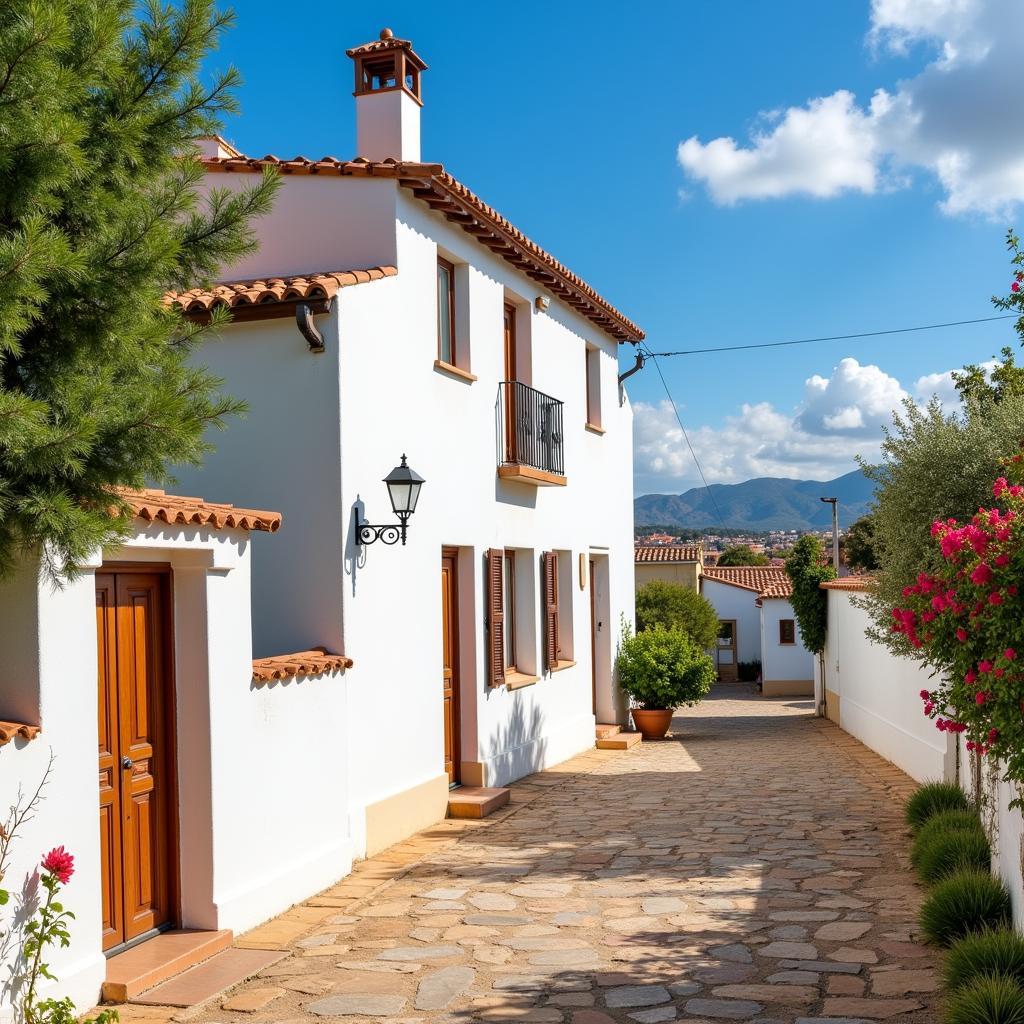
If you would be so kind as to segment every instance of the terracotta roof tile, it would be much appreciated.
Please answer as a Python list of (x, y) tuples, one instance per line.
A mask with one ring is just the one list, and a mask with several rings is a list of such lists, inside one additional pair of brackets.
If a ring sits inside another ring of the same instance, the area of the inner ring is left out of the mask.
[(311, 676), (338, 671), (352, 667), (353, 661), (344, 655), (330, 654), (324, 646), (310, 650), (253, 660), (253, 679), (258, 682), (266, 682), (299, 676)]
[(118, 488), (118, 494), (133, 510), (136, 517), (147, 522), (161, 521), (170, 524), (209, 526), (219, 529), (228, 528), (276, 532), (280, 527), (282, 518), (280, 513), (268, 511), (238, 508), (230, 504), (206, 502), (202, 498), (171, 495), (160, 489), (136, 489)]
[(824, 582), (820, 584), (821, 589), (846, 591), (851, 592), (865, 592), (869, 590), (874, 580), (870, 575), (853, 575)]
[(316, 273), (219, 283), (208, 289), (198, 288), (183, 292), (167, 292), (164, 297), (165, 304), (176, 306), (187, 314), (200, 314), (209, 312), (216, 304), (232, 308), (315, 298), (330, 299), (342, 288), (378, 280), (398, 274), (394, 266), (382, 266), (362, 269)]
[(418, 199), (448, 217), (481, 242), (619, 341), (641, 341), (645, 336), (642, 329), (613, 306), (582, 279), (529, 238), (509, 221), (446, 171), (442, 164), (388, 160), (375, 162), (360, 158), (344, 161), (331, 157), (314, 160), (299, 156), (286, 161), (271, 154), (261, 158), (233, 157), (202, 157), (202, 165), (210, 172), (262, 172), (265, 167), (273, 167), (283, 174), (313, 174), (329, 176), (394, 178)]
[(702, 558), (702, 550), (699, 546), (691, 545), (659, 545), (655, 546), (635, 546), (635, 563), (667, 563), (700, 562)]
[(6, 745), (17, 736), (21, 736), (27, 740), (31, 740), (37, 737), (41, 731), (41, 727), (18, 722), (4, 721), (0, 721), (0, 746)]
[(362, 55), (386, 52), (397, 50), (403, 50), (412, 56), (421, 70), (426, 70), (427, 66), (414, 50), (411, 41), (395, 37), (390, 29), (385, 28), (380, 34), (379, 38), (365, 44), (346, 50), (346, 55), (351, 58)]
[(792, 594), (792, 584), (784, 568), (772, 566), (747, 566), (727, 567), (715, 566), (703, 568), (703, 576), (711, 580), (731, 585), (756, 592), (761, 598), (789, 598)]

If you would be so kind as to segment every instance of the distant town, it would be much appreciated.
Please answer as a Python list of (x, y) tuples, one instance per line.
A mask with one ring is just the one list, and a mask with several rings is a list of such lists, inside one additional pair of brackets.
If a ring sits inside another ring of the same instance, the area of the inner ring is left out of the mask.
[(746, 547), (754, 554), (766, 557), (769, 565), (784, 565), (785, 557), (800, 537), (807, 535), (819, 537), (826, 551), (830, 550), (832, 539), (831, 530), (788, 530), (757, 531), (721, 529), (707, 530), (643, 525), (635, 527), (635, 547), (650, 547), (698, 545), (703, 549), (703, 565), (714, 566), (727, 548)]

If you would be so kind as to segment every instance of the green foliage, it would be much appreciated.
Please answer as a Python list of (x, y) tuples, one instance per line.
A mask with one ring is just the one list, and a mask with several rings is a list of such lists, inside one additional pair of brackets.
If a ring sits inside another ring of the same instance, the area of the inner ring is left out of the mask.
[(836, 578), (836, 568), (825, 564), (824, 553), (820, 539), (812, 535), (806, 535), (798, 540), (786, 559), (786, 571), (792, 581), (793, 589), (791, 600), (804, 648), (818, 655), (824, 650), (827, 630), (827, 593), (821, 589), (820, 583)]
[(850, 568), (862, 572), (872, 572), (878, 569), (879, 565), (874, 546), (874, 518), (870, 513), (856, 520), (847, 530), (842, 540), (845, 562)]
[(944, 834), (932, 832), (920, 846), (914, 844), (917, 851), (917, 870), (922, 881), (931, 884), (962, 870), (989, 871), (991, 863), (991, 847), (982, 829), (951, 830)]
[(987, 408), (1006, 400), (1024, 398), (1024, 368), (1016, 364), (1011, 347), (1003, 347), (1001, 351), (1001, 361), (989, 372), (978, 364), (968, 364), (960, 371), (953, 371), (952, 376), (957, 392), (965, 403)]
[(917, 830), (911, 850), (911, 863), (917, 869), (921, 853), (938, 837), (947, 835), (953, 832), (972, 831), (985, 835), (980, 818), (975, 810), (951, 810), (940, 812), (929, 817)]
[(640, 707), (649, 710), (674, 709), (679, 706), (696, 704), (707, 695), (716, 677), (713, 660), (681, 631), (656, 627), (633, 635), (624, 627), (617, 664), (621, 689)]
[(941, 946), (948, 946), (963, 936), (988, 929), (1000, 929), (1009, 925), (1011, 908), (1009, 894), (1004, 886), (987, 871), (968, 870), (956, 873), (938, 882), (927, 896), (920, 909), (919, 924), (926, 939)]
[(740, 566), (765, 566), (770, 564), (770, 560), (766, 555), (754, 552), (749, 545), (738, 544), (727, 547), (718, 560), (717, 565), (721, 567)]
[(636, 613), (637, 629), (641, 631), (660, 626), (669, 629), (679, 629), (689, 636), (700, 649), (705, 650), (714, 647), (719, 626), (718, 617), (712, 605), (694, 589), (664, 581), (654, 580), (639, 589), (636, 596)]
[(979, 978), (967, 986), (953, 993), (949, 1000), (944, 1018), (945, 1024), (1024, 1024), (1024, 991), (1016, 981), (1008, 977), (989, 976)]
[(268, 211), (277, 182), (268, 177), (252, 188), (212, 190), (201, 200), (202, 171), (193, 139), (217, 130), (221, 115), (233, 111), (237, 71), (207, 77), (200, 66), (233, 19), (206, 0), (140, 4), (131, 0), (8, 0), (0, 9), (0, 168), (0, 448), (0, 573), (24, 552), (39, 552), (51, 577), (72, 574), (86, 553), (127, 533), (127, 507), (110, 496), (113, 486), (165, 482), (174, 463), (197, 463), (207, 449), (203, 433), (242, 407), (217, 393), (220, 381), (188, 362), (200, 332), (161, 302), (165, 291), (192, 288), (253, 249), (252, 219)]
[(1012, 928), (989, 930), (965, 936), (957, 941), (950, 947), (943, 967), (945, 983), (949, 991), (959, 989), (984, 976), (996, 975), (1010, 979), (1019, 984), (1024, 984), (1024, 937)]
[(929, 782), (918, 787), (908, 799), (905, 806), (905, 819), (915, 832), (934, 816), (949, 811), (972, 811), (971, 803), (957, 784), (944, 782)]
[(1021, 340), (1021, 344), (1024, 345), (1024, 251), (1021, 247), (1019, 238), (1012, 229), (1007, 234), (1006, 244), (1010, 257), (1012, 278), (1009, 293), (1004, 296), (993, 296), (992, 301), (996, 308), (1003, 311), (1019, 314), (1014, 327)]

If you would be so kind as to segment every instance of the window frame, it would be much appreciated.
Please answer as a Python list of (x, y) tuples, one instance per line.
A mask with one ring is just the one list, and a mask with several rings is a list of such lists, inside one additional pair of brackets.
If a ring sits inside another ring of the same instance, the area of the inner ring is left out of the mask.
[(601, 381), (600, 348), (587, 344), (585, 348), (585, 352), (586, 426), (597, 432), (603, 432), (601, 412)]
[[(779, 630), (779, 646), (795, 646), (797, 641), (796, 638), (796, 623), (794, 618), (781, 618), (778, 620)], [(791, 639), (785, 639), (783, 626), (787, 626), (791, 635)]]
[[(517, 665), (516, 622), (516, 566), (515, 551), (511, 549), (504, 549), (503, 562), (503, 584), (502, 601), (503, 607), (505, 675), (519, 672)], [(511, 654), (511, 664), (509, 659)]]
[[(456, 268), (453, 262), (438, 254), (436, 268), (437, 310), (437, 357), (439, 362), (449, 366), (458, 366), (456, 311)], [(447, 300), (449, 336), (448, 340), (449, 348), (448, 358), (445, 357), (442, 345), (442, 316), (443, 300), (441, 292), (441, 268), (446, 271), (448, 278)]]

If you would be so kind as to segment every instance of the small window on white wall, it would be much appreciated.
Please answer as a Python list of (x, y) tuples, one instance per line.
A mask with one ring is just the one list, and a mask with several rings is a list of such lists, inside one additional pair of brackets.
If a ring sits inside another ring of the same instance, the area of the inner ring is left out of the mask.
[(586, 411), (586, 425), (597, 429), (601, 429), (601, 391), (600, 368), (600, 350), (587, 345), (585, 359)]

